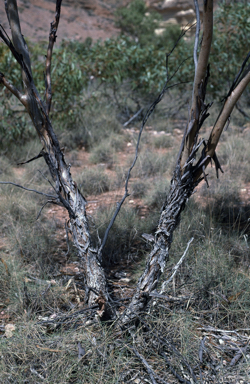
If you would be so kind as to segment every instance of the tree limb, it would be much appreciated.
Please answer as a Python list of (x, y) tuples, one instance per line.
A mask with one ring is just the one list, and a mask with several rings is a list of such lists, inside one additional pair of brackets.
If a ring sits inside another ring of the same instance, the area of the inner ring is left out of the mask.
[[(234, 89), (231, 93), (227, 98), (225, 102), (217, 120), (211, 132), (208, 142), (206, 146), (205, 152), (207, 159), (204, 164), (205, 168), (209, 164), (210, 160), (214, 156), (216, 148), (223, 130), (232, 112), (234, 107), (245, 89), (250, 82), (250, 68), (249, 72), (245, 74), (245, 75), (240, 82)], [(198, 166), (194, 176), (194, 180), (197, 181), (201, 175), (202, 171), (201, 166)]]
[(200, 27), (200, 15), (198, 1), (196, 0), (194, 0), (195, 9), (196, 13), (196, 26), (195, 39), (193, 55), (194, 57), (195, 71), (195, 75), (196, 77), (198, 62), (197, 55), (199, 39)]
[(57, 0), (56, 3), (56, 12), (54, 20), (51, 24), (51, 27), (49, 37), (49, 43), (47, 51), (46, 64), (46, 110), (48, 115), (49, 115), (51, 104), (52, 99), (51, 80), (51, 66), (53, 47), (56, 40), (56, 34), (58, 27), (60, 18), (61, 4), (62, 0)]
[(178, 262), (174, 267), (172, 271), (174, 271), (168, 280), (163, 282), (161, 289), (160, 294), (164, 293), (166, 287), (172, 280), (177, 272), (177, 271), (182, 263), (186, 255), (190, 245), (193, 242), (194, 238), (192, 237), (189, 241), (185, 250), (182, 256)]
[(30, 189), (20, 185), (13, 182), (10, 182), (0, 181), (0, 184), (8, 184), (13, 185), (19, 188), (29, 191), (45, 196), (53, 199), (58, 199), (58, 196), (56, 196), (48, 194), (32, 189)]
[(205, 89), (205, 82), (210, 51), (212, 41), (213, 31), (213, 0), (208, 0), (204, 2), (203, 23), (203, 36), (202, 40), (201, 49), (199, 55), (197, 67), (195, 74), (193, 90), (192, 97), (192, 102), (189, 119), (190, 121), (194, 119), (195, 121), (193, 126), (191, 130), (187, 136), (186, 134), (184, 149), (181, 164), (183, 166), (191, 152), (192, 148), (194, 144), (194, 139), (197, 133), (198, 125), (198, 121), (202, 105), (201, 101), (204, 102), (205, 96), (205, 91), (201, 96), (200, 91), (201, 88)]

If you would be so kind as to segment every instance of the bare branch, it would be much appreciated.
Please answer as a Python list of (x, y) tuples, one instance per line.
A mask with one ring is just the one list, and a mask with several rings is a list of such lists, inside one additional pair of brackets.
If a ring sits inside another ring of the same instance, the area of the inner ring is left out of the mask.
[(0, 184), (7, 184), (15, 186), (22, 189), (36, 193), (53, 199), (58, 199), (58, 196), (56, 196), (48, 194), (32, 189), (30, 189), (20, 185), (13, 182), (10, 182), (0, 181)]
[(33, 161), (42, 157), (43, 157), (42, 150), (39, 154), (32, 158), (24, 162), (17, 163), (17, 165), (22, 165), (27, 164)]
[(230, 366), (233, 366), (240, 360), (242, 356), (246, 355), (247, 351), (249, 348), (249, 340), (248, 340), (246, 345), (244, 347), (240, 348), (238, 346), (239, 350), (231, 361), (230, 364)]
[[(173, 375), (177, 378), (179, 382), (186, 384), (191, 384), (191, 382), (190, 381), (185, 379), (178, 374), (177, 372), (172, 366), (165, 353), (163, 351), (161, 354), (165, 360), (167, 364), (168, 364), (171, 371)], [(193, 380), (195, 381), (193, 382), (197, 382), (197, 380)], [(194, 377), (192, 378), (194, 379)]]
[(190, 121), (195, 119), (195, 122), (190, 133), (186, 136), (184, 150), (182, 158), (182, 165), (185, 163), (192, 149), (194, 143), (194, 139), (197, 133), (198, 125), (198, 119), (200, 114), (202, 103), (205, 98), (205, 91), (202, 96), (199, 91), (203, 88), (206, 89), (205, 81), (207, 72), (208, 62), (212, 40), (213, 32), (213, 0), (208, 0), (204, 2), (203, 23), (203, 36), (202, 41), (194, 82), (192, 98), (192, 104), (189, 119)]
[[(214, 154), (221, 135), (224, 128), (232, 112), (234, 107), (245, 89), (250, 82), (250, 67), (249, 70), (244, 76), (238, 85), (234, 89), (231, 93), (227, 98), (225, 102), (217, 120), (211, 132), (205, 151), (207, 159), (203, 164), (206, 167), (209, 163), (210, 159), (214, 157)], [(194, 176), (194, 180), (197, 181), (201, 175), (202, 171), (201, 166), (198, 166)]]
[(197, 54), (198, 46), (199, 42), (200, 24), (200, 15), (198, 1), (196, 0), (194, 0), (195, 9), (196, 13), (196, 28), (195, 39), (193, 55), (194, 57), (195, 71), (195, 75), (196, 77), (198, 63)]
[(139, 115), (143, 110), (143, 107), (139, 109), (140, 110), (136, 112), (128, 121), (123, 124), (124, 127), (128, 126), (135, 118), (136, 120), (137, 115), (138, 117)]
[[(109, 232), (112, 227), (121, 208), (124, 202), (129, 195), (128, 190), (128, 184), (131, 172), (135, 165), (137, 160), (141, 136), (145, 125), (151, 115), (154, 111), (157, 105), (161, 101), (164, 96), (165, 92), (169, 89), (179, 84), (175, 84), (168, 86), (168, 83), (173, 79), (175, 75), (178, 71), (181, 66), (187, 59), (184, 59), (179, 66), (169, 78), (167, 70), (167, 78), (163, 88), (161, 92), (156, 99), (150, 106), (147, 111), (143, 119), (140, 130), (138, 136), (135, 153), (135, 156), (132, 164), (128, 171), (125, 183), (125, 191), (121, 201), (117, 203), (117, 207), (113, 216), (111, 219), (109, 224), (105, 232), (103, 240), (101, 245), (98, 251), (98, 259), (101, 260), (102, 258), (102, 252), (107, 240)], [(168, 57), (171, 55), (181, 39), (194, 25), (193, 23), (189, 28), (182, 30), (174, 46), (171, 50), (166, 56), (166, 69), (168, 66)]]
[(171, 282), (178, 270), (180, 266), (184, 260), (190, 245), (193, 242), (194, 238), (191, 238), (188, 243), (186, 248), (182, 256), (178, 262), (174, 267), (172, 271), (174, 271), (173, 272), (169, 279), (163, 283), (160, 291), (161, 296), (164, 292), (167, 285)]
[(12, 34), (12, 38), (13, 44), (16, 50), (22, 57), (25, 64), (29, 71), (30, 76), (31, 74), (31, 66), (29, 54), (26, 43), (22, 34), (20, 24), (18, 11), (17, 4), (16, 0), (7, 0), (7, 15), (9, 19)]
[(136, 356), (140, 359), (142, 363), (145, 367), (150, 377), (152, 384), (157, 384), (155, 380), (155, 376), (159, 380), (164, 384), (167, 384), (164, 380), (159, 377), (152, 369), (145, 359), (144, 358), (137, 350), (134, 346), (133, 349), (133, 350)]
[(51, 104), (52, 99), (51, 80), (51, 66), (53, 47), (56, 40), (56, 34), (58, 27), (60, 18), (61, 4), (62, 0), (57, 0), (56, 5), (56, 12), (54, 21), (51, 23), (51, 27), (49, 37), (49, 43), (47, 51), (46, 64), (46, 110), (48, 115), (49, 115)]
[(39, 211), (39, 213), (37, 215), (36, 219), (37, 221), (40, 216), (43, 209), (46, 205), (50, 203), (54, 204), (58, 204), (53, 200), (48, 200), (48, 201), (44, 203)]
[(14, 86), (5, 78), (4, 74), (0, 72), (0, 83), (1, 83), (13, 94), (20, 100), (25, 107), (27, 106), (26, 96), (24, 95)]

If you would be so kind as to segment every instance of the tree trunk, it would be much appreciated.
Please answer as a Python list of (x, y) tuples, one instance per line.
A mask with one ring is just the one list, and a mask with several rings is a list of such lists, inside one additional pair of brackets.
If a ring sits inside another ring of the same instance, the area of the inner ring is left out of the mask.
[(79, 190), (76, 184), (72, 179), (70, 171), (70, 166), (66, 163), (57, 138), (54, 132), (48, 115), (51, 103), (51, 88), (50, 71), (53, 45), (55, 41), (60, 14), (61, 1), (57, 0), (55, 20), (51, 25), (50, 39), (46, 64), (46, 106), (42, 100), (34, 84), (29, 54), (26, 44), (21, 32), (17, 5), (16, 0), (7, 0), (6, 9), (11, 28), (13, 44), (0, 28), (0, 36), (9, 48), (21, 67), (24, 86), (24, 93), (19, 92), (12, 84), (10, 84), (3, 74), (0, 74), (0, 81), (18, 98), (28, 111), (43, 147), (39, 157), (43, 157), (49, 168), (57, 198), (54, 202), (65, 207), (69, 215), (69, 229), (72, 234), (74, 244), (77, 249), (80, 261), (84, 271), (84, 282), (86, 287), (87, 299), (88, 304), (92, 305), (97, 302), (99, 306), (99, 316), (105, 318), (113, 318), (115, 313), (110, 304), (105, 275), (104, 271), (98, 259), (98, 251), (91, 248), (91, 244), (86, 211), (86, 201)]
[(170, 250), (174, 232), (180, 222), (181, 214), (189, 197), (192, 195), (194, 189), (199, 182), (193, 183), (193, 176), (192, 167), (189, 167), (189, 170), (184, 177), (181, 177), (179, 164), (177, 165), (166, 200), (163, 206), (157, 229), (155, 233), (154, 245), (147, 261), (145, 270), (137, 285), (136, 291), (130, 303), (122, 315), (118, 323), (122, 328), (126, 328), (129, 324), (139, 318), (146, 308), (150, 298), (149, 294), (158, 287), (157, 285), (161, 275), (164, 271), (165, 265), (169, 258), (169, 252)]

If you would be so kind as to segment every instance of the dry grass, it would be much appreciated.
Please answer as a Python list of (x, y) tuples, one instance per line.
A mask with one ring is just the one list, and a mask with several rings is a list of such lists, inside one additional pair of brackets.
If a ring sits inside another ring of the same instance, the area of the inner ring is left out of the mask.
[[(0, 272), (1, 276), (0, 299), (1, 340), (0, 381), (4, 383), (130, 383), (137, 384), (150, 382), (148, 371), (135, 353), (134, 348), (144, 357), (157, 375), (168, 383), (178, 383), (174, 370), (191, 382), (189, 366), (193, 368), (198, 383), (202, 372), (203, 382), (224, 383), (250, 382), (249, 348), (236, 365), (230, 366), (231, 361), (249, 337), (249, 313), (250, 309), (249, 274), (250, 257), (249, 246), (249, 204), (247, 132), (238, 132), (237, 139), (230, 128), (217, 152), (225, 171), (218, 182), (214, 176), (214, 169), (210, 170), (210, 188), (200, 187), (197, 193), (188, 203), (180, 224), (175, 233), (169, 262), (161, 283), (171, 274), (172, 269), (183, 253), (190, 238), (195, 237), (188, 253), (175, 278), (165, 290), (164, 295), (172, 299), (154, 299), (140, 326), (134, 330), (133, 343), (130, 334), (116, 333), (113, 328), (98, 322), (92, 313), (84, 311), (84, 288), (78, 274), (65, 272), (67, 268), (80, 268), (72, 246), (68, 256), (64, 236), (63, 221), (50, 213), (50, 207), (45, 208), (37, 222), (36, 217), (44, 201), (40, 196), (34, 195), (11, 186), (0, 186), (0, 234)], [(131, 199), (137, 200), (131, 209), (126, 203), (112, 230), (104, 254), (110, 287), (117, 299), (130, 297), (134, 286), (143, 269), (150, 246), (141, 237), (142, 233), (153, 233), (169, 182), (174, 159), (172, 149), (165, 143), (157, 145), (149, 132), (143, 142), (137, 168), (131, 181)], [(11, 180), (26, 186), (52, 193), (51, 187), (38, 170), (44, 171), (43, 160), (26, 165), (23, 171), (17, 170), (12, 161), (5, 158), (1, 164), (1, 180)], [(114, 188), (116, 172), (91, 165), (92, 170), (84, 171), (80, 168), (77, 182), (86, 194), (97, 194)], [(102, 237), (115, 207), (98, 206), (92, 217), (92, 232)], [(27, 159), (37, 154), (40, 147), (26, 144)], [(103, 116), (92, 126), (94, 135), (100, 135)], [(114, 137), (123, 145), (128, 140), (127, 133), (121, 139), (113, 122)], [(6, 324), (15, 324), (15, 330), (9, 339), (4, 332)], [(199, 362), (199, 348), (206, 335), (203, 361)], [(121, 277), (114, 278), (114, 273), (125, 271), (129, 281), (123, 281)], [(96, 145), (89, 141), (89, 148), (93, 147), (93, 153), (99, 152), (100, 139)], [(79, 341), (86, 354), (79, 359)], [(118, 176), (124, 180), (124, 165)], [(73, 152), (72, 159), (77, 163), (77, 153)], [(124, 300), (121, 304), (121, 311), (128, 301)], [(104, 138), (109, 132), (104, 128)], [(14, 158), (24, 158), (17, 153)], [(155, 153), (150, 151), (154, 145)], [(132, 156), (126, 149), (125, 154)], [(228, 152), (232, 157), (228, 161)]]

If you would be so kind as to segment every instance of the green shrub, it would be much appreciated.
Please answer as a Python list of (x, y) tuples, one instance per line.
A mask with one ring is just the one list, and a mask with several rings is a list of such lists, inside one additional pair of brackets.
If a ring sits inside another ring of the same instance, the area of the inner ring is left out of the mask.
[(139, 154), (138, 160), (136, 165), (132, 172), (132, 176), (135, 177), (142, 177), (146, 178), (154, 176), (159, 176), (159, 174), (161, 175), (167, 171), (171, 172), (172, 158), (172, 154), (159, 154), (148, 151), (150, 150), (145, 150), (143, 153)]
[[(138, 247), (138, 243), (145, 244), (141, 237), (142, 232), (151, 233), (156, 224), (152, 217), (149, 217), (144, 220), (140, 218), (137, 210), (133, 208), (129, 208), (125, 206), (121, 208), (121, 210), (114, 224), (111, 229), (103, 254), (103, 260), (105, 265), (112, 263), (121, 262), (121, 257), (128, 260), (131, 256), (131, 248), (134, 254), (143, 254), (145, 247)], [(96, 213), (94, 219), (100, 238), (102, 239), (114, 212), (114, 208), (106, 207), (100, 207)], [(135, 248), (134, 244), (137, 244)]]
[(161, 16), (155, 12), (148, 12), (144, 0), (132, 0), (128, 6), (118, 9), (116, 13), (116, 25), (121, 29), (122, 33), (128, 34), (138, 41), (143, 45), (146, 45), (150, 43), (155, 40), (155, 30), (159, 25), (159, 21), (161, 20)]
[(82, 175), (77, 178), (77, 182), (84, 196), (92, 195), (96, 195), (109, 191), (110, 187), (110, 182), (109, 177), (102, 171), (104, 170), (94, 169), (86, 169), (83, 173)]
[(172, 136), (162, 135), (157, 135), (157, 136), (153, 138), (153, 143), (154, 147), (159, 149), (160, 148), (171, 148), (173, 145), (174, 141)]
[(145, 200), (146, 205), (151, 209), (149, 210), (154, 210), (158, 212), (160, 211), (162, 207), (165, 200), (167, 191), (169, 187), (169, 181), (156, 179), (152, 184), (153, 186), (148, 193), (145, 199)]
[(212, 92), (221, 96), (222, 91), (225, 95), (239, 70), (242, 63), (249, 51), (249, 45), (248, 43), (250, 31), (250, 21), (249, 23), (250, 6), (250, 2), (229, 2), (223, 1), (220, 4), (215, 14), (214, 36), (211, 51), (211, 74), (212, 74), (209, 87)]
[(146, 181), (135, 181), (132, 185), (132, 197), (137, 198), (141, 198), (145, 196), (148, 192), (150, 187), (150, 183)]

